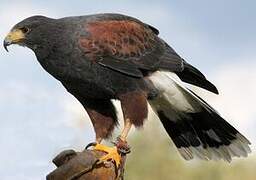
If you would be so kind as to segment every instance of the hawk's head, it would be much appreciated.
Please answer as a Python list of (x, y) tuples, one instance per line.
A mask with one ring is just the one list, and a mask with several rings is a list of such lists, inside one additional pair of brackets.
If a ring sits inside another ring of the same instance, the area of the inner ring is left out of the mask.
[(43, 16), (32, 16), (20, 22), (13, 27), (4, 40), (3, 44), (5, 49), (8, 51), (7, 47), (12, 44), (17, 44), (19, 45), (28, 47), (34, 50), (35, 49), (39, 46), (42, 46), (44, 43), (48, 38), (48, 37), (51, 25), (49, 24), (53, 24), (53, 19), (48, 18)]

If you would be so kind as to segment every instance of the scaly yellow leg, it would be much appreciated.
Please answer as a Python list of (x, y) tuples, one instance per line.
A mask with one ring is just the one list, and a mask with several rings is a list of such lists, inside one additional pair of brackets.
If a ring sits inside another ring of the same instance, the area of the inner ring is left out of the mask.
[(124, 127), (121, 133), (120, 138), (122, 141), (126, 142), (126, 139), (130, 130), (132, 126), (132, 122), (131, 124), (130, 119), (126, 119), (124, 126)]
[[(102, 139), (96, 139), (97, 144), (96, 145), (94, 148), (94, 150), (102, 151), (108, 153), (99, 159), (99, 163), (101, 163), (105, 161), (110, 161), (110, 160), (115, 162), (117, 169), (120, 165), (121, 161), (121, 156), (119, 152), (118, 153), (118, 148), (123, 146), (124, 144), (126, 145), (126, 139), (130, 130), (132, 125), (129, 119), (128, 118), (125, 122), (125, 124), (120, 136), (119, 137), (121, 141), (117, 143), (115, 147), (110, 147), (100, 144), (101, 140)], [(124, 147), (126, 148), (128, 147)]]

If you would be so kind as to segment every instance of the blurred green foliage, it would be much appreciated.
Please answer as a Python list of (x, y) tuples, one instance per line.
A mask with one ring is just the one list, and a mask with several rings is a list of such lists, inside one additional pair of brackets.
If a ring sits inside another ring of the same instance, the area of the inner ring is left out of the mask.
[(251, 155), (247, 158), (236, 158), (230, 164), (222, 161), (204, 161), (200, 160), (186, 161), (182, 159), (175, 147), (158, 120), (154, 119), (146, 123), (145, 127), (141, 130), (134, 132), (129, 139), (129, 143), (131, 146), (131, 154), (129, 154), (127, 159), (125, 179), (130, 180), (256, 180), (256, 160), (255, 156)]

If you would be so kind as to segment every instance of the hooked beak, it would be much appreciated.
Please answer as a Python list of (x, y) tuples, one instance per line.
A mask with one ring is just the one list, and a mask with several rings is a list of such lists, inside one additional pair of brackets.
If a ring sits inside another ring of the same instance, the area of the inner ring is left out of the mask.
[(5, 39), (3, 43), (3, 45), (6, 51), (8, 52), (8, 48), (7, 47), (12, 44), (11, 41), (10, 41), (7, 39)]
[(4, 40), (3, 45), (6, 51), (8, 52), (8, 46), (12, 44), (17, 44), (21, 42), (25, 39), (25, 36), (23, 32), (19, 29), (15, 29), (13, 30), (9, 33), (8, 34)]

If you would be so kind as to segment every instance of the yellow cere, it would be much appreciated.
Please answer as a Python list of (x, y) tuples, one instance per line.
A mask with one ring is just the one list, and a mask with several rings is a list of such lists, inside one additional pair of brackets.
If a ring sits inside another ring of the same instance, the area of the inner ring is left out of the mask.
[(5, 40), (6, 40), (13, 43), (17, 43), (24, 39), (25, 37), (24, 33), (19, 29), (16, 29), (12, 31), (6, 36)]

